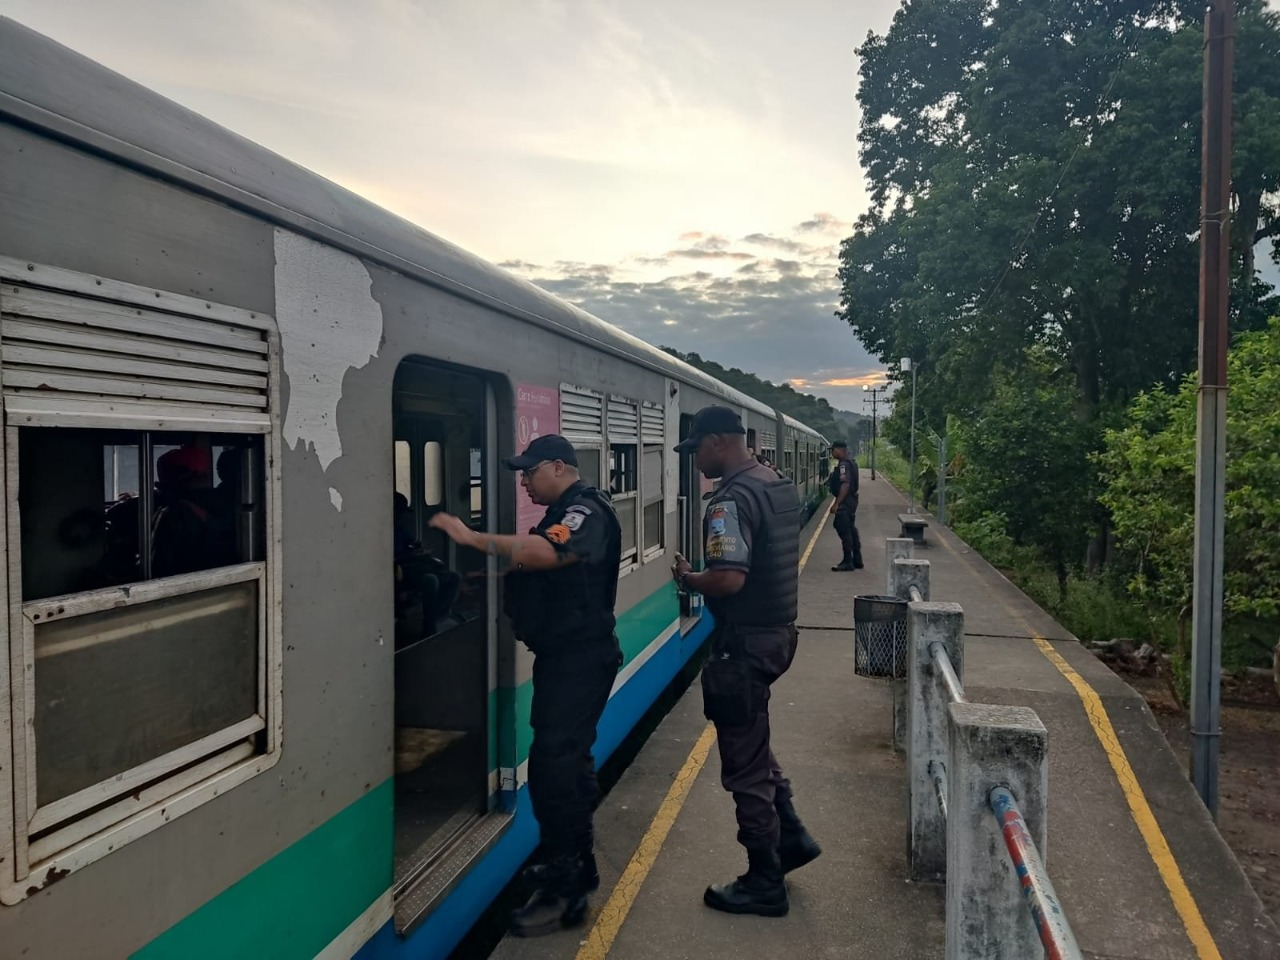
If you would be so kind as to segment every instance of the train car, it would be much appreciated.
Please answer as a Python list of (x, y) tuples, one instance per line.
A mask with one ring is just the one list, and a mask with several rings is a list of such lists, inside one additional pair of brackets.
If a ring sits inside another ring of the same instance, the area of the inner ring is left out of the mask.
[(810, 509), (821, 494), (812, 466), (826, 440), (800, 423), (10, 20), (0, 20), (0, 380), (3, 386), (3, 522), (8, 598), (0, 672), (0, 955), (13, 958), (445, 957), (534, 849), (538, 832), (526, 796), (532, 660), (500, 614), (502, 584), (492, 560), (457, 551), (427, 525), (443, 509), (486, 531), (523, 531), (540, 515), (499, 461), (539, 434), (560, 431), (578, 446), (583, 474), (611, 492), (625, 533), (617, 631), (626, 657), (601, 724), (595, 755), (603, 762), (704, 642), (711, 624), (695, 598), (678, 598), (668, 572), (675, 549), (698, 560), (700, 502), (709, 485), (673, 450), (697, 409), (714, 401), (740, 410), (759, 448), (789, 458)]

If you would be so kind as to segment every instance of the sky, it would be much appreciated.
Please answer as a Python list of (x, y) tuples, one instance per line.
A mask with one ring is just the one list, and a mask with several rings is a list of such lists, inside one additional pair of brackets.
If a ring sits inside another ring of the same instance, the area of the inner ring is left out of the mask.
[(676, 347), (825, 397), (842, 410), (863, 410), (862, 385), (885, 375), (834, 313), (838, 305), (837, 250), (869, 202), (857, 158), (856, 48), (871, 32), (888, 29), (897, 0), (482, 0), (0, 0), (0, 11), (437, 234), (544, 287), (652, 343)]

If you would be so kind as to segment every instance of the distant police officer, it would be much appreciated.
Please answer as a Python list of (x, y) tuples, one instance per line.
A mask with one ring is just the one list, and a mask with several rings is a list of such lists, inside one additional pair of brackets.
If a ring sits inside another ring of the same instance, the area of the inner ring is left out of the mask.
[(542, 521), (528, 535), (500, 536), (475, 532), (454, 516), (436, 514), (430, 524), (446, 532), (457, 543), (511, 559), (504, 601), (516, 635), (534, 654), (531, 719), (534, 735), (528, 759), (529, 787), (533, 810), (541, 828), (542, 862), (528, 872), (536, 891), (527, 904), (512, 914), (513, 933), (534, 937), (583, 922), (589, 893), (600, 886), (593, 851), (593, 812), (600, 798), (591, 747), (621, 661), (614, 611), (621, 552), (621, 529), (608, 496), (579, 478), (576, 452), (567, 440), (552, 434), (535, 439), (521, 455), (506, 461), (508, 468), (521, 471), (521, 482), (534, 502), (548, 508)]
[(710, 907), (729, 912), (783, 917), (789, 909), (783, 874), (811, 861), (822, 852), (796, 816), (789, 783), (770, 749), (769, 705), (770, 685), (788, 669), (796, 652), (800, 509), (796, 487), (750, 456), (739, 416), (727, 407), (710, 406), (696, 413), (690, 435), (675, 451), (695, 454), (695, 465), (706, 477), (722, 479), (708, 502), (703, 524), (706, 570), (694, 573), (686, 559), (678, 555), (672, 573), (681, 586), (704, 595), (715, 621), (711, 655), (702, 672), (704, 713), (716, 726), (724, 787), (735, 799), (739, 841), (747, 850), (749, 871), (730, 884), (708, 886), (703, 899)]
[(864, 568), (860, 539), (856, 524), (859, 489), (859, 474), (857, 464), (850, 459), (847, 443), (837, 440), (832, 446), (832, 454), (837, 461), (828, 482), (829, 490), (835, 499), (830, 509), (835, 518), (834, 525), (842, 543), (843, 558), (840, 564), (832, 567), (832, 571), (850, 571)]

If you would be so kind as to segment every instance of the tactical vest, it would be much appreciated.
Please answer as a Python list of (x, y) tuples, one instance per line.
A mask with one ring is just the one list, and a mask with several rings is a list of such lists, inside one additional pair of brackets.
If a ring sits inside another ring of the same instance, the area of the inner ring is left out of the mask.
[(582, 561), (550, 570), (513, 573), (507, 577), (505, 611), (511, 619), (516, 636), (536, 654), (553, 652), (577, 643), (611, 637), (616, 625), (615, 610), (621, 547), (621, 528), (608, 495), (580, 481), (549, 509), (537, 529), (542, 530), (562, 520), (568, 508), (576, 503), (584, 502), (600, 513), (600, 520), (610, 526), (605, 562), (591, 563)]
[(740, 502), (749, 501), (758, 523), (752, 530), (751, 547), (751, 566), (744, 586), (737, 594), (723, 598), (706, 598), (715, 619), (725, 625), (761, 626), (789, 625), (795, 622), (798, 610), (798, 573), (800, 549), (800, 501), (795, 485), (762, 466), (755, 465), (729, 478), (717, 493), (717, 500), (727, 494)]

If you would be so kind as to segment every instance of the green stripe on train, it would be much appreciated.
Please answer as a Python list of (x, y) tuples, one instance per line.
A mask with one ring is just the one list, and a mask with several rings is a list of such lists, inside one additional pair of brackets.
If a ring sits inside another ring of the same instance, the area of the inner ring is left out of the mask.
[(132, 956), (131, 960), (216, 960), (232, 957), (260, 960), (310, 960), (392, 885), (394, 783), (390, 778), (175, 925)]

